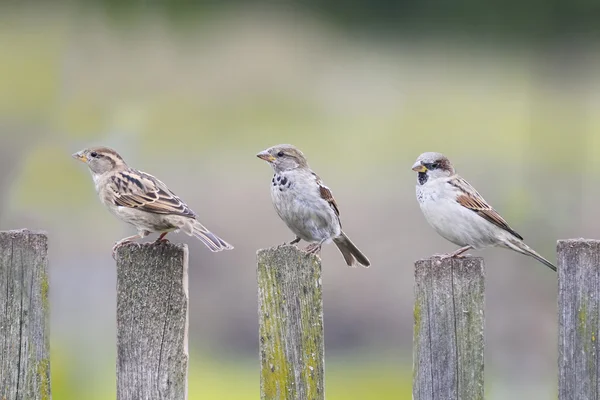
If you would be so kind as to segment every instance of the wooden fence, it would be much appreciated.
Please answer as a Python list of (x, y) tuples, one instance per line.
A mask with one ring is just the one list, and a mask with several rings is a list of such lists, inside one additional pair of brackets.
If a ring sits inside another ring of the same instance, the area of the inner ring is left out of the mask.
[[(187, 400), (188, 343), (188, 251), (186, 245), (163, 244), (122, 247), (117, 254), (117, 400)], [(463, 259), (425, 259), (415, 263), (414, 335), (413, 340), (413, 396), (415, 400), (484, 399), (484, 271), (482, 259), (468, 257)], [(281, 246), (257, 252), (257, 269), (259, 313), (260, 389), (262, 399), (324, 400), (324, 349), (321, 265), (319, 258), (305, 253), (292, 246)], [(51, 396), (48, 327), (48, 276), (47, 237), (44, 233), (21, 231), (0, 232), (0, 308), (0, 356), (0, 400), (50, 400)], [(598, 332), (600, 328), (600, 241), (579, 239), (558, 241), (559, 400), (597, 399), (600, 393)]]
[(413, 400), (444, 399), (484, 399), (484, 279), (483, 258), (463, 258), (442, 260), (436, 259), (419, 260), (415, 265), (415, 287), (413, 349)]
[(139, 246), (135, 244), (119, 248), (117, 254), (117, 400), (139, 400), (143, 399), (178, 400), (187, 398), (188, 342), (188, 246), (165, 243), (161, 243), (156, 245), (150, 244)]
[(50, 368), (48, 322), (49, 313), (48, 298), (49, 285), (48, 280), (47, 236), (43, 233), (23, 230), (19, 231), (0, 232), (0, 311), (0, 342), (0, 400), (45, 400), (50, 398)]
[(324, 399), (324, 341), (321, 275), (321, 265), (317, 256), (307, 254), (293, 246), (290, 245), (272, 249), (258, 251), (258, 272), (259, 335), (261, 368), (260, 390), (262, 399), (308, 399), (313, 400)]

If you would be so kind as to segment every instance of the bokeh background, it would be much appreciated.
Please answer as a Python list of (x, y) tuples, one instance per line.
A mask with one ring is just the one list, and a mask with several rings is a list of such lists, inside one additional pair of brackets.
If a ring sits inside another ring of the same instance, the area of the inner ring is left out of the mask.
[[(196, 211), (206, 225), (237, 247), (233, 252), (213, 254), (184, 234), (170, 238), (190, 245), (190, 399), (256, 400), (259, 388), (255, 251), (293, 238), (270, 205), (270, 169), (255, 153), (276, 143), (293, 143), (302, 149), (317, 172), (334, 191), (347, 233), (372, 260), (372, 269), (348, 269), (333, 245), (323, 248), (327, 399), (411, 399), (413, 260), (455, 249), (434, 233), (421, 216), (414, 194), (415, 175), (409, 168), (421, 151), (444, 151), (460, 171), (535, 249), (553, 261), (557, 238), (599, 237), (600, 123), (600, 55), (597, 37), (599, 3), (581, 0), (471, 2), (363, 0), (227, 1), (214, 2), (89, 0), (78, 2), (2, 2), (0, 6), (0, 229), (38, 228), (50, 232), (52, 382), (54, 398), (101, 400), (115, 398), (115, 267), (109, 251), (114, 241), (134, 232), (108, 214), (96, 197), (87, 168), (69, 157), (85, 146), (101, 144), (116, 148), (132, 166), (159, 176)], [(473, 252), (486, 258), (486, 399), (548, 399), (556, 397), (556, 275), (533, 260), (502, 249)]]

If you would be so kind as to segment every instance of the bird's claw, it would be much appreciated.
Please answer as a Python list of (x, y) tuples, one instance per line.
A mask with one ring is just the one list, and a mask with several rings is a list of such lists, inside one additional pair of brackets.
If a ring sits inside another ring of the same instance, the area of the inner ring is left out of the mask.
[(453, 258), (461, 258), (465, 257), (462, 255), (448, 254), (444, 254), (439, 257), (440, 260), (447, 260)]
[(138, 242), (135, 242), (131, 240), (126, 240), (124, 241), (120, 241), (116, 242), (112, 249), (112, 255), (114, 260), (116, 260), (116, 257), (118, 249), (125, 245), (136, 245), (137, 248), (141, 248), (142, 244)]
[(463, 259), (461, 258), (471, 257), (471, 254), (467, 253), (462, 253), (464, 254), (456, 255), (455, 258), (459, 258)]
[(119, 241), (115, 243), (112, 249), (112, 256), (115, 261), (118, 249), (125, 244), (131, 242), (123, 241)]
[(316, 254), (320, 252), (321, 248), (321, 244), (317, 243), (314, 243), (309, 245), (303, 250), (307, 253), (310, 254)]
[(170, 232), (164, 232), (159, 235), (159, 237), (152, 243), (154, 244), (165, 243), (169, 243), (169, 241), (166, 237), (166, 235)]
[(450, 253), (446, 254), (437, 254), (432, 257), (437, 258), (440, 260), (438, 261), (443, 261), (454, 258), (458, 259), (462, 259), (466, 257), (470, 256), (470, 254), (463, 254), (465, 253), (457, 254), (453, 253)]

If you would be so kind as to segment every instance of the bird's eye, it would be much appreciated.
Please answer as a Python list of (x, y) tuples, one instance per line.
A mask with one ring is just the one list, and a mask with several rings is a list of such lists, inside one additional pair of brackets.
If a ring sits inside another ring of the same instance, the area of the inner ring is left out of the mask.
[(284, 156), (284, 152), (283, 151), (279, 151), (277, 154), (278, 157), (282, 157)]
[(90, 153), (91, 158), (92, 157), (95, 158), (98, 156), (98, 153), (94, 151)]
[(439, 166), (439, 164), (437, 163), (432, 163), (430, 167), (430, 169), (437, 169)]

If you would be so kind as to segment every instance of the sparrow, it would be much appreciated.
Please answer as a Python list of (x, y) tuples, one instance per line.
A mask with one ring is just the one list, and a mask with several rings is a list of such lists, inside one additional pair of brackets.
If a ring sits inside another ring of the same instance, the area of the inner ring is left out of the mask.
[(72, 157), (87, 164), (91, 173), (100, 201), (119, 219), (136, 227), (138, 234), (124, 238), (116, 242), (113, 248), (113, 258), (119, 246), (145, 237), (153, 232), (161, 232), (156, 242), (166, 241), (165, 237), (169, 232), (181, 230), (187, 234), (195, 237), (207, 246), (212, 252), (233, 249), (232, 246), (205, 228), (197, 219), (197, 214), (193, 211), (161, 181), (149, 174), (129, 167), (123, 159), (115, 150), (105, 147), (92, 147), (73, 154)]
[(279, 216), (296, 236), (289, 244), (297, 244), (301, 239), (311, 244), (305, 249), (310, 253), (318, 253), (323, 243), (334, 242), (342, 254), (348, 266), (354, 267), (358, 264), (369, 268), (370, 263), (366, 256), (357, 248), (342, 230), (339, 209), (331, 191), (309, 167), (306, 159), (302, 152), (292, 145), (282, 144), (267, 149), (257, 154), (257, 157), (270, 163), (275, 173), (271, 182), (271, 196), (274, 207)]
[(411, 169), (418, 173), (417, 177), (416, 194), (420, 207), (428, 223), (444, 238), (462, 247), (452, 253), (442, 256), (442, 258), (460, 257), (465, 252), (471, 249), (479, 249), (492, 246), (506, 248), (534, 258), (556, 272), (556, 267), (524, 243), (523, 237), (511, 228), (507, 223), (482, 197), (468, 182), (458, 175), (449, 160), (442, 153), (428, 152), (420, 155)]

